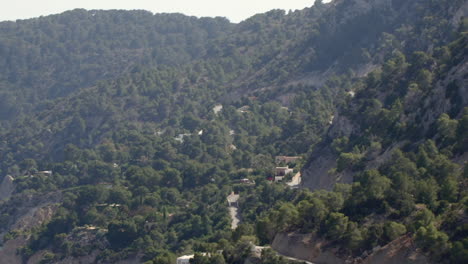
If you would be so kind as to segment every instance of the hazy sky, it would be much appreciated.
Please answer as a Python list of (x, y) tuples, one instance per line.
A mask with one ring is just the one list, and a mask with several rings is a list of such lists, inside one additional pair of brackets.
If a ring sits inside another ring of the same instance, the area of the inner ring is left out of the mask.
[(262, 13), (274, 9), (278, 9), (293, 10), (311, 6), (315, 0), (78, 0), (0, 0), (0, 21), (22, 19), (60, 13), (64, 11), (77, 8), (94, 9), (143, 9), (151, 11), (154, 13), (167, 13), (177, 12), (197, 16), (225, 16), (233, 22), (238, 22), (247, 18), (257, 13)]

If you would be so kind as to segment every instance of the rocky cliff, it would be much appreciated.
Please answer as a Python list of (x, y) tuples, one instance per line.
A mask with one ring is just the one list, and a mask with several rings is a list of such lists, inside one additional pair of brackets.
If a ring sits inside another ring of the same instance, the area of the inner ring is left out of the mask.
[(344, 264), (346, 260), (337, 257), (337, 253), (335, 248), (329, 246), (327, 241), (318, 238), (312, 234), (284, 233), (280, 233), (276, 235), (272, 244), (272, 248), (282, 255), (293, 257), (299, 259), (310, 261), (319, 264), (323, 263), (330, 264)]
[(274, 250), (283, 255), (305, 260), (318, 264), (343, 264), (347, 263), (360, 264), (414, 264), (433, 263), (423, 254), (414, 245), (413, 239), (406, 236), (401, 237), (393, 241), (382, 247), (376, 247), (370, 252), (364, 252), (363, 256), (357, 257), (345, 256), (341, 255), (338, 249), (333, 247), (331, 242), (318, 238), (312, 234), (284, 233), (280, 233), (275, 236), (272, 246)]
[(426, 264), (433, 263), (423, 254), (414, 245), (414, 240), (406, 236), (403, 236), (393, 241), (381, 248), (375, 249), (370, 255), (363, 259), (361, 263), (366, 264)]
[[(431, 91), (428, 95), (420, 91), (410, 91), (402, 98), (405, 112), (403, 123), (421, 125), (422, 129), (421, 135), (428, 135), (437, 119), (444, 113), (448, 113), (455, 118), (459, 118), (462, 113), (461, 109), (468, 104), (468, 81), (466, 77), (468, 73), (468, 62), (465, 49), (451, 55), (456, 58), (447, 72), (439, 77), (438, 81), (434, 83)], [(354, 138), (362, 136), (367, 127), (360, 127), (358, 117), (349, 118), (346, 111), (338, 110), (328, 131), (323, 141), (316, 146), (303, 169), (302, 187), (312, 190), (322, 189), (331, 190), (335, 183), (352, 183), (354, 174), (353, 170), (336, 171), (337, 165), (338, 153), (334, 152), (331, 146), (333, 140), (341, 137)], [(366, 168), (376, 168), (387, 160), (394, 149), (407, 144), (403, 139), (395, 142), (368, 158), (365, 165)], [(455, 10), (450, 10), (451, 16), (450, 21), (453, 31), (458, 27), (462, 18), (468, 16), (468, 3), (465, 3)], [(358, 112), (353, 91), (348, 109)], [(384, 101), (387, 91), (382, 91), (374, 97)], [(428, 44), (425, 51), (429, 54), (433, 53), (434, 45)], [(354, 5), (367, 7), (366, 1), (354, 1)], [(388, 5), (390, 1), (373, 1), (384, 5)], [(372, 69), (377, 69), (379, 65), (374, 65)], [(462, 44), (467, 45), (465, 37)], [(400, 45), (406, 45), (403, 41)], [(413, 56), (409, 53), (408, 57)]]
[[(17, 264), (23, 264), (23, 258), (18, 253), (18, 249), (27, 245), (30, 238), (31, 230), (39, 227), (50, 220), (54, 214), (58, 206), (57, 203), (61, 198), (60, 194), (56, 193), (54, 194), (50, 194), (43, 197), (38, 197), (31, 195), (7, 204), (2, 207), (4, 214), (10, 213), (12, 215), (9, 222), (0, 228), (0, 239), (4, 241), (3, 245), (0, 248), (0, 263)], [(6, 234), (9, 234), (7, 238)]]

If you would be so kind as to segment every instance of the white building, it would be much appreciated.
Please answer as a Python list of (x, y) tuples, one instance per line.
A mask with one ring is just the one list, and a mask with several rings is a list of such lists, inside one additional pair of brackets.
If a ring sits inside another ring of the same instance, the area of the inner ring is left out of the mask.
[(238, 201), (240, 197), (240, 195), (238, 194), (233, 193), (235, 192), (231, 192), (231, 194), (227, 197), (228, 203), (229, 206), (232, 207), (238, 207)]
[(186, 256), (182, 256), (178, 258), (177, 259), (177, 263), (175, 264), (188, 264), (190, 263), (190, 259), (193, 259), (194, 257), (194, 255), (184, 255)]
[[(176, 264), (189, 264), (191, 259), (194, 259), (195, 255), (191, 254), (193, 255), (188, 255), (182, 256), (177, 258), (177, 260)], [(211, 256), (210, 253), (199, 253), (203, 256)]]
[(179, 142), (182, 143), (184, 142), (184, 137), (190, 136), (193, 134), (187, 133), (183, 134), (180, 134), (176, 137), (174, 139)]
[(213, 109), (213, 110), (216, 115), (223, 109), (223, 105), (219, 104), (218, 104), (214, 106)]
[(274, 180), (277, 182), (282, 181), (285, 176), (291, 173), (293, 173), (293, 169), (292, 169), (287, 166), (288, 167), (276, 167), (276, 171)]
[(41, 174), (45, 176), (50, 176), (48, 177), (52, 176), (52, 171), (50, 170), (46, 171), (41, 171), (37, 173), (40, 174)]

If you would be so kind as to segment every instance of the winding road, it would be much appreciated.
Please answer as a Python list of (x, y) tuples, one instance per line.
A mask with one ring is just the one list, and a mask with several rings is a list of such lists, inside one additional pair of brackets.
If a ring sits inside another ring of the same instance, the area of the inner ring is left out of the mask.
[(229, 208), (229, 212), (232, 220), (231, 225), (231, 229), (235, 229), (237, 228), (239, 223), (240, 223), (240, 217), (239, 212), (237, 207), (231, 206)]

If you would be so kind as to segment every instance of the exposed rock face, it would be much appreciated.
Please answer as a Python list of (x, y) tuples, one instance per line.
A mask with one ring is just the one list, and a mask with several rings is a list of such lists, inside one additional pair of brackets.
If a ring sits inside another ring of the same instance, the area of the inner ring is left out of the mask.
[[(408, 123), (421, 124), (425, 132), (429, 131), (433, 123), (439, 118), (442, 113), (450, 113), (452, 118), (457, 117), (462, 113), (461, 109), (468, 104), (468, 81), (466, 77), (468, 72), (468, 59), (462, 54), (453, 54), (453, 56), (461, 58), (439, 82), (435, 84), (430, 94), (425, 96), (421, 91), (410, 91), (404, 98), (405, 111), (407, 114), (404, 121)], [(338, 112), (323, 142), (317, 145), (309, 160), (301, 172), (303, 176), (301, 186), (313, 190), (323, 189), (331, 190), (336, 183), (352, 183), (354, 173), (346, 170), (340, 173), (330, 173), (332, 169), (336, 168), (338, 156), (330, 147), (332, 140), (336, 138), (345, 136), (349, 138), (356, 136), (366, 129), (358, 126), (352, 121)], [(355, 0), (350, 1), (338, 0), (332, 3), (342, 8), (347, 8), (346, 16), (338, 18), (341, 20), (330, 24), (327, 33), (338, 29), (337, 25), (346, 23), (354, 17), (362, 15), (371, 10), (379, 10), (383, 8), (394, 10), (401, 10), (400, 5), (404, 5), (406, 1), (375, 0), (377, 1)], [(401, 147), (407, 142), (400, 141), (385, 149), (381, 153), (377, 153), (366, 163), (366, 169), (376, 168), (387, 161), (394, 149)], [(466, 0), (457, 10), (451, 10), (452, 15), (451, 24), (457, 28), (461, 18), (468, 16), (468, 4)], [(358, 70), (358, 76), (364, 76), (372, 70), (378, 68), (378, 65), (369, 65), (361, 71)], [(380, 99), (385, 97), (383, 93), (376, 97)], [(326, 79), (322, 73), (321, 80)]]
[[(424, 111), (420, 114), (422, 117), (422, 123), (426, 130), (428, 130), (433, 122), (443, 113), (449, 113), (454, 116), (456, 116), (462, 113), (462, 106), (468, 106), (468, 79), (466, 75), (468, 72), (468, 59), (464, 57), (464, 60), (450, 70), (447, 74), (446, 78), (436, 84), (432, 94), (423, 101), (424, 107)], [(416, 119), (417, 113), (409, 116), (414, 120)]]
[(456, 11), (454, 16), (451, 21), (451, 25), (454, 27), (458, 27), (461, 19), (468, 16), (468, 2), (465, 1), (465, 2), (460, 9)]
[(21, 256), (17, 254), (17, 249), (18, 249), (23, 246), (25, 246), (27, 242), (26, 238), (25, 238), (21, 236), (14, 239), (9, 240), (1, 247), (0, 252), (0, 258), (2, 261), (2, 263), (17, 264), (23, 264), (23, 262)]
[[(107, 231), (104, 229), (100, 229), (96, 227), (87, 227), (81, 227), (74, 229), (72, 233), (67, 235), (66, 240), (67, 241), (73, 242), (73, 247), (81, 249), (83, 251), (78, 254), (61, 259), (54, 260), (54, 263), (59, 264), (70, 264), (91, 263), (95, 263), (98, 261), (96, 259), (98, 256), (104, 249), (109, 247), (108, 241), (102, 238)], [(32, 256), (28, 260), (27, 264), (33, 264), (40, 263), (44, 256), (48, 251), (46, 250), (42, 250), (37, 252)]]
[[(3, 202), (2, 209), (8, 211), (7, 209), (15, 207), (8, 223), (4, 226), (0, 226), (0, 241), (2, 241), (5, 234), (14, 230), (20, 235), (8, 240), (0, 246), (0, 264), (37, 264), (41, 262), (48, 250), (48, 249), (38, 251), (28, 259), (23, 259), (17, 250), (27, 245), (30, 241), (30, 230), (37, 228), (51, 220), (58, 208), (62, 199), (61, 191), (38, 195), (26, 195), (17, 197), (8, 201)], [(73, 242), (75, 247), (86, 249), (85, 254), (76, 256), (70, 256), (66, 258), (54, 261), (54, 263), (68, 264), (97, 263), (97, 258), (101, 252), (110, 246), (104, 236), (107, 230), (94, 227), (76, 227), (66, 238), (67, 241)], [(134, 255), (122, 260), (104, 261), (99, 263), (135, 264), (141, 263), (142, 255)]]
[(361, 263), (366, 264), (424, 264), (433, 263), (419, 251), (417, 250), (413, 244), (413, 240), (406, 236), (404, 236), (391, 242), (385, 246), (375, 251)]
[(321, 147), (323, 148), (319, 148), (314, 152), (310, 162), (303, 168), (302, 173), (302, 178), (301, 187), (310, 189), (311, 190), (316, 190), (320, 189), (331, 190), (338, 181), (338, 179), (335, 175), (329, 174), (329, 170), (336, 167), (336, 156), (332, 152), (330, 148), (326, 146)]
[(330, 246), (328, 241), (318, 238), (314, 234), (280, 233), (276, 235), (272, 245), (272, 248), (281, 254), (299, 259), (310, 261), (316, 264), (342, 264), (346, 263), (361, 264), (428, 264), (433, 263), (414, 246), (413, 239), (407, 236), (401, 237), (380, 248), (376, 249), (372, 252), (362, 257), (355, 257), (349, 256), (345, 259), (338, 253), (337, 249)]
[(282, 255), (304, 260), (310, 261), (317, 264), (344, 264), (346, 261), (336, 256), (335, 248), (329, 248), (325, 250), (324, 247), (327, 243), (326, 241), (317, 238), (311, 234), (299, 234), (293, 233), (289, 234), (285, 233), (280, 233), (276, 235), (272, 244), (272, 248)]
[(12, 176), (8, 175), (4, 177), (0, 186), (0, 200), (5, 200), (9, 198), (13, 192), (15, 187), (13, 181), (14, 183), (14, 179)]
[(38, 195), (32, 195), (30, 194), (17, 197), (13, 200), (5, 201), (2, 205), (0, 213), (6, 213), (10, 215), (8, 223), (0, 227), (0, 240), (5, 233), (11, 230), (18, 230), (23, 231), (31, 229), (49, 220), (55, 212), (58, 202), (62, 199), (61, 192), (55, 192), (53, 193)]
[(301, 186), (313, 190), (324, 189), (331, 190), (336, 183), (352, 183), (353, 179), (352, 174), (347, 171), (333, 174), (329, 173), (331, 169), (336, 168), (336, 164), (337, 156), (330, 147), (331, 141), (332, 138), (345, 137), (343, 136), (349, 137), (358, 130), (353, 123), (347, 118), (343, 116), (338, 115), (333, 119), (333, 124), (330, 128), (327, 134), (328, 139), (321, 144), (317, 146), (316, 150), (313, 152), (309, 161), (304, 167), (302, 173), (303, 176)]
[[(66, 241), (73, 243), (73, 247), (79, 249), (80, 253), (71, 255), (64, 258), (54, 260), (53, 264), (74, 264), (97, 263), (133, 264), (138, 264), (143, 262), (141, 260), (143, 256), (140, 253), (129, 256), (122, 260), (106, 259), (102, 259), (101, 253), (110, 247), (109, 243), (105, 238), (106, 229), (90, 226), (85, 227), (78, 227), (73, 230), (72, 233), (67, 235)], [(27, 260), (27, 264), (40, 264), (44, 256), (49, 252), (47, 249), (38, 251)]]
[[(40, 205), (36, 207), (30, 208), (25, 214), (21, 216), (9, 230), (26, 231), (30, 230), (33, 228), (38, 227), (51, 219), (57, 208), (57, 204), (46, 203)], [(23, 262), (21, 255), (17, 254), (17, 250), (27, 244), (30, 236), (24, 235), (20, 235), (13, 239), (6, 241), (0, 249), (0, 257), (1, 263), (17, 264), (22, 264)]]

